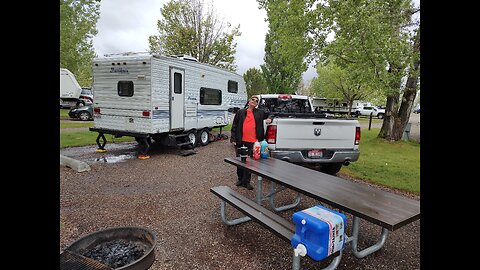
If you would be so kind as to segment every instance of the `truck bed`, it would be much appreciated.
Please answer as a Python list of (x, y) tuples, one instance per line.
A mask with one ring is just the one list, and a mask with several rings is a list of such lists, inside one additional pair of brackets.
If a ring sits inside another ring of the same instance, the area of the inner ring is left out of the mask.
[(354, 143), (356, 128), (358, 121), (354, 119), (342, 118), (332, 118), (320, 117), (316, 114), (302, 115), (298, 114), (295, 116), (289, 116), (287, 117), (277, 116), (274, 122), (277, 126), (277, 138), (275, 146), (276, 150), (285, 149), (297, 149), (301, 150), (306, 149), (355, 149)]

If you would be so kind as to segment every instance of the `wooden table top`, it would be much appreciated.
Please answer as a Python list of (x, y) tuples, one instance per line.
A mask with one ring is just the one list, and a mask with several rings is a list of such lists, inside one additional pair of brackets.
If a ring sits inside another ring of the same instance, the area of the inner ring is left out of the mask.
[(248, 157), (245, 163), (241, 161), (240, 157), (231, 157), (223, 159), (227, 163), (244, 168), (255, 174), (297, 191), (308, 196), (351, 214), (388, 229), (392, 231), (397, 229), (420, 218), (420, 202), (416, 200), (386, 191), (367, 185), (347, 180), (298, 165), (277, 159), (273, 158), (254, 160)]

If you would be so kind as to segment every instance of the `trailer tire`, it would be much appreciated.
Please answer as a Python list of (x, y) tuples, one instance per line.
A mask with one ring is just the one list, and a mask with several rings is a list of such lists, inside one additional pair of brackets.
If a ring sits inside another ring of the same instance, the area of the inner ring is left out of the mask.
[(205, 128), (200, 131), (199, 130), (198, 137), (198, 143), (203, 146), (207, 146), (210, 141), (210, 135), (209, 130)]
[(195, 130), (192, 130), (187, 133), (187, 137), (190, 141), (191, 142), (193, 147), (196, 147), (198, 143), (198, 141), (197, 134)]

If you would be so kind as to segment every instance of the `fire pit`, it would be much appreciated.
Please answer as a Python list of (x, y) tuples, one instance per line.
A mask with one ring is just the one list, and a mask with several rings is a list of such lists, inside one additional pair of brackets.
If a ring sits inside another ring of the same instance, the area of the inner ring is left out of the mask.
[(147, 270), (152, 264), (155, 257), (154, 246), (155, 248), (156, 237), (150, 230), (136, 227), (121, 227), (117, 228), (112, 228), (92, 233), (78, 240), (65, 249), (61, 256), (60, 264), (62, 270), (91, 269), (137, 270)]

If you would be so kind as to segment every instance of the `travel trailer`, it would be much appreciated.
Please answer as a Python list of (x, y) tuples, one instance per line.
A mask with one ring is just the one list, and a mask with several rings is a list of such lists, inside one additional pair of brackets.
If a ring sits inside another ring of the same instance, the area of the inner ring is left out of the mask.
[(79, 84), (76, 79), (74, 74), (67, 69), (63, 68), (60, 68), (60, 107), (75, 107), (79, 102), (79, 98), (81, 94), (82, 90), (81, 86)]
[[(227, 70), (211, 65), (198, 62), (193, 57), (177, 56), (149, 55), (131, 55), (94, 58), (93, 63), (94, 124), (90, 130), (99, 133), (97, 139), (98, 151), (103, 151), (106, 142), (104, 134), (111, 134), (116, 137), (127, 136), (133, 137), (141, 144), (146, 146), (144, 153), (148, 151), (152, 139), (166, 145), (187, 146), (205, 145), (209, 143), (211, 130), (218, 127), (222, 128), (231, 122), (232, 112), (242, 107), (247, 101), (246, 87), (242, 76)], [(99, 142), (103, 138), (103, 145)]]

